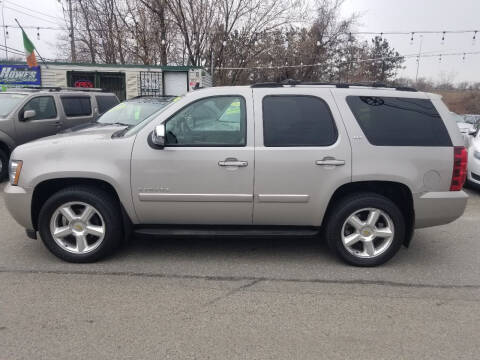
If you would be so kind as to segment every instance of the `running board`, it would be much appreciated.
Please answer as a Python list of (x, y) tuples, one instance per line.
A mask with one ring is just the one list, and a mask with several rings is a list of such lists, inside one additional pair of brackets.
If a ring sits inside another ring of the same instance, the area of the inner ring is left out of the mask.
[(318, 235), (320, 230), (318, 228), (310, 227), (262, 227), (222, 226), (157, 226), (153, 227), (143, 226), (134, 229), (134, 233), (137, 235), (148, 236), (192, 236), (207, 237), (220, 236), (229, 237), (233, 236), (238, 237), (262, 237), (266, 236), (285, 237), (305, 236), (309, 237)]

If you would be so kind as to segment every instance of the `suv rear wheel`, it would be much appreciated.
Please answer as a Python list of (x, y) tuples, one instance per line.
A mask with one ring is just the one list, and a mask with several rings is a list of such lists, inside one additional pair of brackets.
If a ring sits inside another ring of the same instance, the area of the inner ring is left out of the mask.
[(327, 222), (326, 229), (326, 237), (330, 248), (344, 261), (354, 266), (377, 266), (383, 264), (395, 255), (403, 243), (405, 235), (405, 223), (403, 215), (399, 208), (389, 199), (380, 195), (372, 193), (363, 193), (349, 196), (343, 199), (333, 210)]
[(9, 160), (7, 155), (1, 148), (0, 150), (0, 181), (3, 181), (8, 175), (8, 160)]
[(70, 187), (56, 193), (46, 201), (40, 212), (39, 219), (39, 231), (42, 239), (48, 249), (56, 256), (66, 261), (79, 263), (94, 262), (106, 256), (115, 250), (122, 241), (122, 230), (121, 215), (118, 202), (113, 199), (107, 192), (90, 187)]

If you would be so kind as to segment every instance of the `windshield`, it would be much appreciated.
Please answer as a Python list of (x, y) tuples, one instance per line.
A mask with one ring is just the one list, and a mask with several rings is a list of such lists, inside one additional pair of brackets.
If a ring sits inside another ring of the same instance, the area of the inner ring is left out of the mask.
[(166, 104), (166, 105), (156, 112), (152, 114), (141, 122), (136, 125), (135, 126), (126, 128), (124, 133), (120, 136), (129, 136), (136, 133), (158, 116), (158, 115), (164, 111), (182, 97), (178, 97), (173, 99), (171, 99), (173, 100), (167, 103)]
[(151, 115), (162, 109), (172, 101), (169, 99), (165, 99), (165, 101), (128, 101), (121, 103), (109, 110), (97, 119), (97, 123), (104, 124), (122, 124), (131, 127), (139, 124)]
[(27, 95), (23, 94), (10, 94), (0, 93), (0, 116), (3, 117), (7, 116), (16, 106), (24, 100)]

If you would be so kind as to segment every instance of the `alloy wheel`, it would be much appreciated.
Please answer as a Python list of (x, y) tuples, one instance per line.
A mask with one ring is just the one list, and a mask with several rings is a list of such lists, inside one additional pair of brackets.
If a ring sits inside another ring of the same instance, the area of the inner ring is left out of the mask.
[(360, 258), (374, 258), (384, 253), (392, 244), (394, 237), (394, 224), (390, 217), (385, 211), (375, 208), (365, 208), (356, 211), (347, 218), (342, 228), (342, 243), (346, 250), (353, 255)]
[(50, 223), (50, 231), (54, 240), (62, 249), (75, 254), (83, 254), (88, 253), (98, 248), (102, 242), (105, 236), (106, 228), (105, 223), (99, 211), (89, 204), (82, 202), (69, 202), (57, 208), (52, 215)]

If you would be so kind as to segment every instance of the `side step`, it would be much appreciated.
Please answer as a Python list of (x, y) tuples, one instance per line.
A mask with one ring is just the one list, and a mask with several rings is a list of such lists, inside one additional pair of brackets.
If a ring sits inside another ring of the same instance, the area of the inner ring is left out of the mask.
[(285, 237), (297, 237), (304, 236), (311, 237), (319, 234), (319, 228), (311, 227), (287, 227), (279, 226), (275, 227), (235, 226), (193, 226), (145, 226), (137, 227), (133, 230), (136, 235), (149, 236), (188, 236), (211, 237), (217, 236), (222, 237), (262, 237), (266, 236)]

